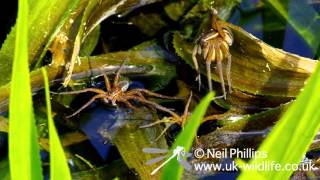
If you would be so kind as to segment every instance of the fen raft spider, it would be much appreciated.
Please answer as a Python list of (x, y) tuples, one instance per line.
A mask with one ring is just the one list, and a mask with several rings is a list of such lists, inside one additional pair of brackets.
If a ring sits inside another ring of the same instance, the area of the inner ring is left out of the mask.
[(55, 94), (79, 94), (89, 92), (91, 92), (96, 94), (86, 103), (80, 108), (72, 114), (66, 117), (68, 118), (72, 117), (76, 115), (93, 103), (96, 99), (101, 99), (104, 103), (114, 105), (112, 106), (117, 106), (117, 103), (121, 103), (125, 104), (128, 108), (136, 109), (130, 102), (135, 101), (145, 105), (153, 109), (156, 109), (170, 114), (174, 117), (175, 113), (169, 109), (156, 103), (145, 98), (145, 96), (166, 99), (170, 99), (181, 100), (181, 98), (167, 96), (152, 92), (148, 90), (140, 88), (128, 90), (130, 85), (128, 81), (119, 81), (121, 71), (123, 67), (123, 63), (118, 70), (114, 79), (113, 83), (111, 84), (107, 75), (105, 74), (103, 75), (104, 77), (106, 91), (98, 88), (88, 88), (81, 90), (68, 92), (54, 93)]
[(231, 31), (228, 27), (225, 27), (219, 19), (217, 14), (218, 14), (217, 10), (212, 9), (212, 17), (211, 28), (209, 32), (202, 34), (198, 40), (197, 40), (192, 53), (192, 57), (195, 68), (198, 74), (197, 79), (199, 83), (199, 90), (201, 84), (200, 73), (197, 56), (202, 56), (206, 63), (206, 68), (209, 90), (212, 91), (211, 66), (211, 62), (216, 62), (216, 70), (218, 74), (221, 84), (224, 99), (226, 99), (226, 92), (224, 79), (223, 74), (222, 61), (227, 59), (226, 76), (227, 81), (229, 89), (228, 90), (231, 94), (231, 79), (230, 75), (231, 71), (231, 55), (229, 51), (229, 46), (233, 45), (233, 35)]

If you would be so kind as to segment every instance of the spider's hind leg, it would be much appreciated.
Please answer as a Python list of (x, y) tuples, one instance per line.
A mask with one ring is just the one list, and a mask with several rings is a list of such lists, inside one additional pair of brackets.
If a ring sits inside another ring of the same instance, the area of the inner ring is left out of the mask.
[(232, 93), (232, 89), (231, 74), (231, 67), (232, 57), (230, 53), (227, 58), (228, 58), (226, 72), (227, 81), (228, 85), (228, 89), (229, 93)]

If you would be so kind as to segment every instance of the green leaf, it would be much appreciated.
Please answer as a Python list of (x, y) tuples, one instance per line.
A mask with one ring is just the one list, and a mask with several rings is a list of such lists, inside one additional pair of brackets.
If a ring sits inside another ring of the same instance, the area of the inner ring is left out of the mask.
[(13, 68), (10, 99), (9, 110), (10, 125), (9, 128), (9, 154), (11, 177), (13, 180), (24, 179), (42, 179), (42, 173), (40, 161), (39, 149), (37, 141), (37, 135), (34, 116), (33, 112), (31, 91), (29, 74), (28, 55), (28, 0), (19, 0), (18, 7), (18, 13), (14, 54)]
[(302, 37), (312, 50), (315, 54), (320, 43), (320, 24), (318, 20), (319, 15), (306, 1), (294, 0), (296, 1), (280, 0), (266, 0), (267, 4), (271, 6), (279, 15), (283, 19), (290, 25), (291, 25), (296, 32)]
[[(319, 63), (314, 73), (310, 78), (302, 93), (298, 97), (296, 101), (289, 108), (262, 144), (258, 150), (267, 152), (267, 159), (260, 158), (256, 158), (250, 161), (249, 165), (260, 164), (266, 162), (272, 162), (279, 163), (283, 167), (287, 164), (298, 164), (303, 158), (319, 129), (320, 125), (320, 113), (319, 109), (320, 103), (320, 93), (318, 93), (320, 86), (320, 67)], [(252, 178), (257, 179), (263, 177), (266, 179), (288, 179), (293, 171), (251, 171), (244, 170), (239, 179), (245, 179)]]
[[(29, 14), (28, 23), (28, 33), (29, 37), (28, 42), (29, 50), (29, 61), (31, 65), (36, 62), (43, 52), (44, 49), (48, 48), (48, 45), (64, 23), (70, 15), (71, 11), (79, 1), (67, 0), (62, 1), (58, 0), (42, 1), (44, 0), (34, 0), (28, 4), (30, 5), (28, 16)], [(14, 48), (14, 44), (16, 36), (17, 27), (14, 26), (4, 42), (1, 47), (0, 54), (0, 74), (3, 74), (0, 77), (0, 85), (5, 84), (10, 81), (12, 66)]]
[(54, 180), (59, 179), (64, 179), (66, 180), (71, 179), (71, 175), (67, 162), (64, 152), (63, 148), (59, 139), (59, 137), (52, 118), (51, 110), (50, 95), (49, 90), (50, 90), (48, 77), (47, 74), (45, 67), (41, 68), (41, 69), (44, 79), (45, 94), (47, 110), (48, 117), (49, 131), (50, 153), (50, 179)]
[[(203, 98), (197, 107), (196, 107), (191, 116), (188, 120), (186, 125), (183, 129), (183, 130), (178, 136), (175, 142), (172, 146), (170, 150), (169, 154), (173, 154), (174, 149), (179, 146), (183, 147), (186, 152), (190, 150), (193, 140), (196, 135), (198, 128), (200, 125), (207, 109), (210, 103), (213, 99), (214, 97), (214, 93), (210, 92)], [(182, 173), (183, 173), (183, 169), (179, 163), (175, 160), (172, 160), (167, 163), (162, 172), (161, 180), (162, 179), (168, 179), (177, 180), (181, 179)]]

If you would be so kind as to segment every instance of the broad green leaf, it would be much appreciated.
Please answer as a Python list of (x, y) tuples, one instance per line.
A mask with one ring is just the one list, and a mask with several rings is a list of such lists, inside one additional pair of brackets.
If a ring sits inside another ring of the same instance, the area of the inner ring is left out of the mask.
[(55, 180), (59, 179), (63, 179), (66, 180), (71, 179), (71, 175), (67, 162), (66, 156), (65, 156), (63, 148), (59, 139), (59, 137), (52, 118), (51, 109), (50, 95), (49, 88), (50, 90), (49, 83), (47, 73), (45, 68), (41, 68), (41, 69), (44, 79), (45, 94), (46, 102), (48, 119), (49, 129), (50, 154), (50, 179)]
[[(282, 168), (287, 164), (298, 164), (303, 158), (319, 129), (320, 125), (320, 113), (319, 109), (320, 103), (320, 95), (318, 92), (320, 88), (320, 66), (318, 65), (314, 73), (310, 78), (302, 93), (297, 98), (297, 99), (289, 108), (262, 144), (258, 150), (259, 151), (267, 151), (267, 159), (258, 158), (251, 160), (249, 164), (251, 165), (256, 164), (260, 164), (264, 162), (270, 162), (280, 163)], [(246, 179), (250, 178), (259, 179), (281, 179), (288, 179), (292, 173), (292, 171), (248, 171), (244, 170), (239, 179)]]
[[(30, 9), (28, 23), (28, 27), (29, 37), (28, 41), (29, 53), (29, 60), (30, 64), (34, 64), (41, 55), (46, 46), (46, 49), (51, 40), (54, 35), (58, 32), (62, 25), (69, 15), (71, 11), (79, 1), (67, 0), (62, 1), (58, 0), (52, 0), (48, 1), (38, 0), (37, 1), (33, 0), (30, 4)], [(5, 84), (10, 81), (12, 66), (14, 48), (14, 44), (16, 36), (17, 27), (14, 26), (4, 42), (1, 47), (0, 54), (0, 74), (3, 74), (0, 77), (0, 85)]]
[(283, 19), (302, 37), (312, 50), (316, 54), (320, 41), (320, 24), (318, 20), (319, 14), (306, 2), (308, 1), (294, 0), (290, 1), (286, 0), (266, 0), (266, 3), (272, 7), (280, 16)]
[[(197, 107), (196, 107), (191, 116), (188, 120), (186, 125), (183, 129), (183, 130), (178, 136), (174, 144), (173, 144), (169, 153), (169, 155), (173, 154), (173, 150), (177, 147), (179, 146), (183, 147), (186, 152), (190, 150), (193, 140), (196, 135), (198, 128), (200, 125), (208, 107), (210, 103), (213, 99), (214, 97), (214, 93), (210, 92), (203, 98)], [(183, 173), (183, 169), (177, 160), (173, 159), (167, 163), (162, 172), (162, 174), (161, 179), (165, 179), (164, 180), (168, 179), (177, 180), (181, 179), (182, 173)]]
[(42, 179), (42, 174), (39, 151), (37, 140), (37, 133), (35, 124), (35, 120), (33, 112), (31, 91), (29, 74), (28, 53), (28, 0), (19, 0), (18, 7), (18, 13), (14, 54), (13, 68), (10, 99), (9, 110), (10, 125), (9, 128), (9, 154), (11, 178), (14, 180), (27, 179)]

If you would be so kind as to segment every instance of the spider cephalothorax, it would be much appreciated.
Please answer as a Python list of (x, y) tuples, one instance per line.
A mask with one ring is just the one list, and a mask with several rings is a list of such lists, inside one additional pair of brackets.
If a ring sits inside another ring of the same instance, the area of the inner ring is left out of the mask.
[(135, 101), (145, 105), (151, 108), (166, 112), (172, 115), (176, 115), (171, 110), (145, 98), (146, 96), (151, 97), (161, 98), (168, 99), (179, 99), (179, 98), (167, 96), (152, 92), (148, 90), (140, 88), (134, 89), (129, 90), (129, 82), (125, 80), (126, 81), (119, 81), (120, 76), (120, 72), (123, 66), (121, 65), (116, 75), (112, 84), (110, 82), (108, 76), (104, 74), (105, 85), (106, 91), (98, 88), (87, 88), (82, 90), (67, 92), (57, 93), (60, 94), (78, 94), (87, 92), (91, 92), (96, 94), (85, 104), (75, 112), (67, 117), (71, 117), (77, 114), (94, 102), (95, 100), (100, 99), (105, 103), (115, 106), (119, 103), (122, 103), (126, 105), (130, 108), (136, 109), (132, 104), (132, 101)]
[(201, 35), (197, 41), (195, 46), (193, 50), (192, 56), (194, 65), (198, 73), (198, 77), (199, 85), (201, 84), (200, 73), (198, 62), (199, 57), (204, 59), (206, 64), (206, 68), (208, 81), (209, 90), (212, 91), (211, 68), (211, 63), (216, 61), (216, 68), (221, 84), (224, 98), (226, 98), (226, 93), (222, 67), (222, 61), (227, 59), (227, 64), (226, 71), (227, 81), (229, 88), (229, 92), (231, 92), (231, 80), (230, 76), (231, 66), (231, 55), (229, 50), (229, 46), (233, 45), (233, 36), (231, 30), (223, 25), (217, 16), (217, 11), (213, 8), (212, 18), (212, 22), (210, 31)]

